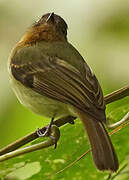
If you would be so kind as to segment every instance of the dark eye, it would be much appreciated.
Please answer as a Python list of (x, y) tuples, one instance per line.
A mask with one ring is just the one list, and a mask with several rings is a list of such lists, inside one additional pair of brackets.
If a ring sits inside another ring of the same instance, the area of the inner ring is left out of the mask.
[(62, 29), (62, 33), (65, 35), (67, 35), (67, 33), (66, 29)]

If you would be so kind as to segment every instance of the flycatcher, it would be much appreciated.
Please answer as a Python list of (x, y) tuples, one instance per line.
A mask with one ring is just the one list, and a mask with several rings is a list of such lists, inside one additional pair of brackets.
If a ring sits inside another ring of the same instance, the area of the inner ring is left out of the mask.
[(109, 170), (115, 172), (118, 168), (118, 161), (111, 141), (103, 125), (106, 121), (105, 110), (105, 105), (102, 91), (97, 78), (79, 53), (67, 40), (67, 24), (61, 17), (53, 13), (49, 13), (42, 16), (40, 20), (32, 25), (25, 34), (12, 51), (9, 63), (9, 68), (12, 86), (16, 95), (22, 104), (30, 109), (37, 114), (53, 118), (63, 117), (72, 115), (80, 118), (87, 132), (91, 146), (94, 163), (99, 170)]

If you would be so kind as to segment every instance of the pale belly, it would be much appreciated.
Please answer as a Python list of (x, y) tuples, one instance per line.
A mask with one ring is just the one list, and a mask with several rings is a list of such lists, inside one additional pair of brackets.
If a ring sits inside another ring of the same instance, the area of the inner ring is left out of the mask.
[(44, 116), (49, 117), (53, 117), (57, 118), (66, 116), (70, 115), (74, 115), (75, 117), (75, 114), (72, 107), (71, 106), (49, 98), (43, 96), (37, 93), (29, 88), (28, 88), (24, 86), (18, 81), (13, 78), (11, 78), (11, 83), (14, 91), (17, 97), (21, 103), (22, 104), (28, 108), (35, 113)]

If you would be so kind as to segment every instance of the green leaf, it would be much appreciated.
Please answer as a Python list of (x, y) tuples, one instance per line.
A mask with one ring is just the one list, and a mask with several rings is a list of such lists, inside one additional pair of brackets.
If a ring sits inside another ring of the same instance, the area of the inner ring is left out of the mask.
[[(0, 175), (1, 179), (5, 179), (30, 180), (37, 180), (44, 179), (42, 180), (52, 179), (56, 180), (57, 179), (62, 179), (60, 180), (67, 179), (77, 180), (90, 179), (109, 179), (109, 172), (99, 172), (94, 165), (92, 159), (90, 151), (88, 154), (68, 168), (66, 167), (68, 166), (80, 157), (83, 153), (87, 152), (90, 148), (88, 139), (83, 128), (82, 124), (79, 119), (75, 121), (75, 125), (68, 124), (60, 128), (61, 132), (61, 137), (59, 141), (56, 149), (54, 149), (54, 146), (24, 155), (6, 161), (0, 163)], [(118, 156), (120, 164), (120, 168), (118, 172), (111, 175), (110, 179), (118, 180), (121, 178), (124, 180), (129, 176), (128, 167), (129, 160), (128, 155), (129, 148), (128, 137), (129, 128), (128, 126), (111, 136), (111, 138)], [(128, 98), (123, 99), (123, 100), (113, 103), (107, 107), (107, 116), (114, 122), (120, 120), (129, 110), (129, 104)], [(41, 138), (31, 143), (32, 144), (40, 142), (44, 140), (44, 138)]]

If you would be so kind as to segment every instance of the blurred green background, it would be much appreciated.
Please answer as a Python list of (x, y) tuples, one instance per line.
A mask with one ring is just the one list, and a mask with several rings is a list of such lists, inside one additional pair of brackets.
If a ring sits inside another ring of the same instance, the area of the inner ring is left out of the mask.
[[(9, 83), (9, 77), (7, 67), (7, 61), (12, 48), (25, 32), (30, 25), (45, 13), (54, 12), (64, 18), (68, 25), (68, 39), (78, 50), (93, 70), (98, 78), (103, 90), (104, 94), (106, 94), (126, 85), (129, 83), (129, 1), (123, 0), (111, 1), (113, 0), (106, 0), (100, 1), (96, 0), (92, 1), (88, 0), (78, 0), (62, 1), (56, 0), (52, 1), (46, 0), (27, 0), (29, 1), (24, 0), (20, 1), (16, 0), (0, 0), (0, 64), (0, 80), (1, 84), (0, 87), (0, 148), (30, 132), (48, 123), (49, 119), (44, 118), (34, 114), (20, 104), (13, 93)], [(110, 105), (106, 110), (110, 112)]]

